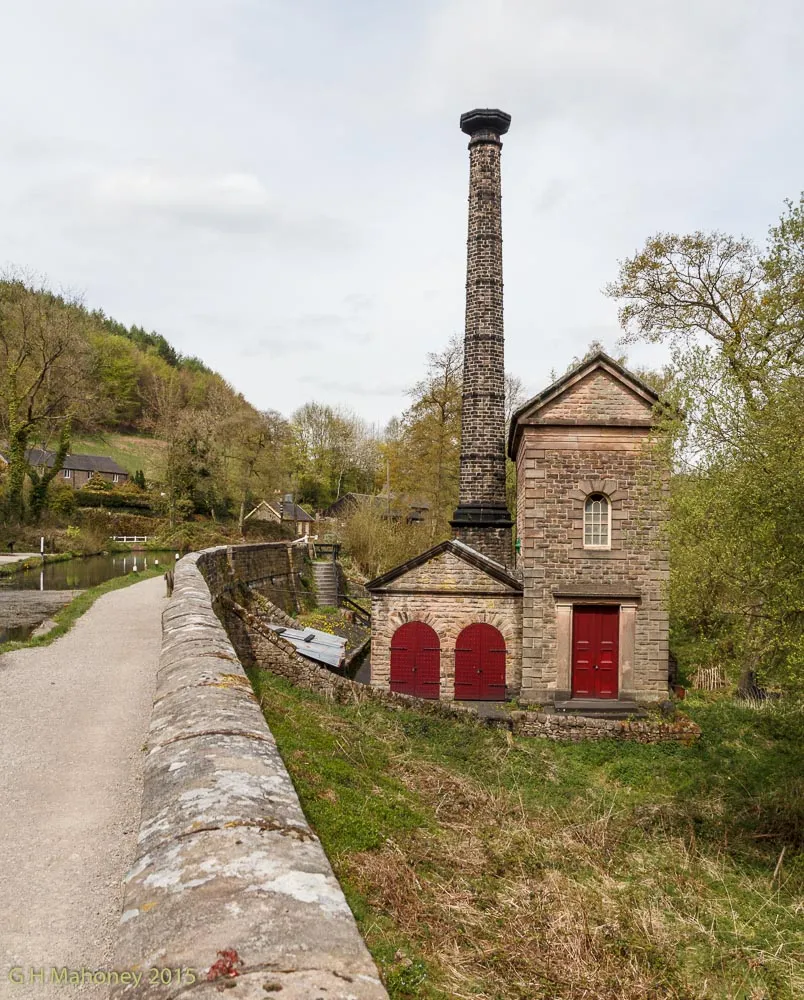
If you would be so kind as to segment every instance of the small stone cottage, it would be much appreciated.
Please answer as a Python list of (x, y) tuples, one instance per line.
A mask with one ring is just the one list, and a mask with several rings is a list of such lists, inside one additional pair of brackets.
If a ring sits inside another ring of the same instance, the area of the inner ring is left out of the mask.
[(497, 110), (479, 109), (461, 117), (461, 128), (471, 136), (468, 258), (459, 505), (451, 522), (455, 536), (367, 584), (372, 600), (372, 685), (425, 698), (464, 701), (502, 701), (513, 697), (573, 713), (623, 710), (666, 697), (668, 689), (668, 621), (663, 592), (670, 571), (661, 529), (666, 516), (666, 481), (650, 446), (655, 430), (656, 392), (602, 352), (586, 360), (517, 410), (510, 423), (507, 452), (517, 467), (516, 556), (505, 494), (505, 444), (500, 175), (500, 136), (507, 131), (511, 118)]

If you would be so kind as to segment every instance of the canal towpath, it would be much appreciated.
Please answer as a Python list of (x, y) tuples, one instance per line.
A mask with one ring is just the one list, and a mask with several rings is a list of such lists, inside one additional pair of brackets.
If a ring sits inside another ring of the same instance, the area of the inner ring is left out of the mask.
[[(109, 969), (122, 898), (122, 880), (135, 855), (141, 796), (142, 764), (158, 664), (165, 582), (158, 577), (103, 595), (71, 629), (49, 646), (17, 650), (0, 657), (0, 998), (43, 996), (41, 984), (16, 985), (7, 979), (10, 967)], [(104, 997), (105, 987), (59, 987), (59, 997)]]

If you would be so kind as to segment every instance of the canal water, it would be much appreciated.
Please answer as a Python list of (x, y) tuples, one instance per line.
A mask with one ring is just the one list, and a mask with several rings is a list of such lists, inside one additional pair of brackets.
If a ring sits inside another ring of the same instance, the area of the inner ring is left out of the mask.
[(66, 590), (87, 589), (132, 571), (140, 571), (156, 564), (169, 567), (175, 563), (175, 553), (171, 551), (145, 551), (103, 554), (57, 562), (21, 571), (0, 579), (0, 588), (15, 590)]
[(70, 598), (65, 594), (63, 599), (47, 599), (47, 592), (84, 590), (116, 577), (144, 570), (157, 565), (167, 570), (175, 564), (175, 551), (150, 551), (103, 554), (53, 563), (25, 570), (0, 578), (0, 643), (11, 640), (22, 640), (28, 638), (40, 623)]

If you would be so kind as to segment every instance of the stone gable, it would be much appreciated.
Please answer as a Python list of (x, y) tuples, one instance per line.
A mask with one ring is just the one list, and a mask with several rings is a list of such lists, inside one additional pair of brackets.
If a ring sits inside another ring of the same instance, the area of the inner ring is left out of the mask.
[(445, 551), (399, 576), (384, 588), (387, 592), (414, 591), (425, 593), (454, 592), (469, 592), (510, 594), (515, 592), (510, 587), (462, 559), (451, 551)]
[(615, 378), (604, 370), (597, 368), (570, 386), (555, 399), (543, 405), (533, 417), (539, 422), (605, 423), (612, 424), (624, 422), (650, 423), (652, 408), (648, 402), (627, 388), (621, 380)]

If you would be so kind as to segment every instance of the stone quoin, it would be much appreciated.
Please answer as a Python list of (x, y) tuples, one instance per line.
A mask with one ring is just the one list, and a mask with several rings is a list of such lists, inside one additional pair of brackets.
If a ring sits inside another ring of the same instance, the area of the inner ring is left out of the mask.
[(664, 592), (670, 573), (663, 529), (667, 516), (668, 477), (654, 446), (659, 399), (653, 389), (602, 352), (585, 359), (515, 412), (509, 426), (507, 449), (517, 469), (517, 557), (513, 560), (512, 519), (505, 500), (505, 394), (500, 153), (512, 118), (496, 109), (477, 109), (461, 116), (460, 127), (469, 136), (470, 174), (459, 504), (450, 523), (456, 536), (366, 584), (372, 598), (372, 683), (377, 689), (443, 700), (501, 700), (509, 698), (577, 714), (626, 715), (640, 703), (660, 701), (668, 692), (668, 620)]

